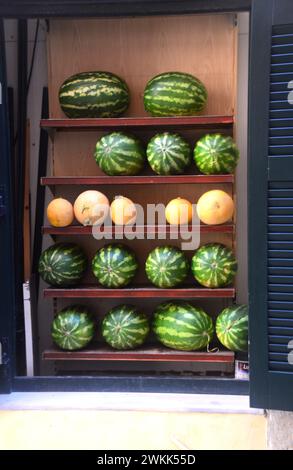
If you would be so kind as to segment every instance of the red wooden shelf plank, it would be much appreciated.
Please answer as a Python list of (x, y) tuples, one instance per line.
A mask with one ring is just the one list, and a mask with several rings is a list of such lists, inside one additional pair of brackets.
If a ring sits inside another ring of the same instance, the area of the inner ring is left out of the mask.
[(221, 351), (212, 353), (206, 352), (193, 352), (177, 351), (161, 347), (147, 347), (145, 346), (141, 349), (126, 351), (116, 351), (108, 347), (98, 347), (95, 349), (88, 349), (77, 351), (63, 351), (56, 348), (43, 351), (43, 359), (48, 360), (60, 360), (65, 361), (69, 360), (102, 361), (145, 361), (168, 362), (193, 362), (234, 364), (234, 353), (229, 351)]
[(118, 118), (96, 119), (45, 119), (41, 120), (41, 127), (49, 131), (54, 130), (62, 131), (83, 130), (109, 130), (114, 129), (119, 130), (129, 128), (145, 128), (149, 129), (166, 128), (192, 128), (215, 129), (232, 127), (234, 123), (234, 119), (233, 116), (185, 116), (181, 117), (167, 117), (163, 118), (157, 117)]
[[(102, 233), (116, 235), (114, 234), (132, 233), (135, 228), (135, 233), (154, 234), (164, 233), (169, 234), (178, 234), (179, 238), (180, 235), (198, 231), (202, 233), (234, 233), (234, 224), (212, 225), (203, 225), (203, 224), (199, 226), (180, 227), (178, 230), (177, 226), (138, 226), (133, 228), (117, 226), (111, 226), (101, 227), (100, 230)], [(68, 235), (92, 235), (93, 227), (91, 226), (72, 225), (67, 227), (58, 227), (46, 226), (42, 227), (42, 233), (44, 234), (65, 236)]]
[(102, 185), (125, 184), (194, 184), (202, 184), (234, 183), (234, 175), (230, 174), (224, 175), (190, 175), (158, 176), (154, 175), (148, 176), (88, 176), (75, 177), (65, 176), (54, 177), (54, 176), (41, 178), (41, 185), (53, 186), (54, 185)]
[(57, 288), (49, 287), (44, 289), (44, 297), (47, 298), (126, 298), (182, 298), (235, 298), (235, 287), (214, 289), (195, 287), (186, 287), (171, 289), (163, 289), (152, 287), (135, 287), (119, 289), (109, 289), (97, 286), (84, 286), (69, 288)]

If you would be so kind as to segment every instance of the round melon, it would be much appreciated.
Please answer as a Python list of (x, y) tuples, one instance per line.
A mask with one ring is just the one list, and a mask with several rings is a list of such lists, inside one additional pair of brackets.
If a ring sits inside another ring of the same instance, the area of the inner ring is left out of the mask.
[(104, 194), (99, 191), (93, 190), (86, 190), (80, 194), (77, 198), (74, 203), (74, 213), (77, 220), (83, 225), (101, 225), (105, 220), (109, 212), (109, 200)]
[(60, 287), (66, 287), (78, 284), (84, 276), (87, 266), (87, 258), (82, 249), (77, 245), (73, 243), (56, 243), (43, 251), (39, 260), (38, 272), (44, 281), (53, 286)]
[(163, 246), (161, 247), (157, 247), (149, 253), (145, 265), (146, 275), (151, 283), (160, 288), (170, 288), (175, 287), (182, 283), (186, 278), (189, 272), (189, 262), (185, 254), (178, 248), (170, 246)]
[(232, 250), (226, 246), (218, 243), (212, 243), (201, 246), (195, 253), (192, 259), (191, 267), (194, 277), (199, 284), (205, 287), (212, 288), (221, 288), (230, 285), (233, 281), (237, 271), (237, 262)]
[(132, 250), (121, 244), (109, 244), (100, 249), (93, 258), (92, 263), (92, 267), (93, 273), (101, 285), (110, 288), (119, 288), (127, 286), (132, 281), (136, 274), (138, 269), (138, 263)]
[(112, 308), (105, 316), (102, 323), (102, 335), (105, 341), (112, 347), (119, 350), (133, 349), (143, 344), (150, 330), (149, 323), (147, 317), (133, 306), (129, 305), (119, 305), (119, 306)]
[(157, 134), (151, 138), (147, 146), (147, 159), (153, 171), (160, 175), (165, 175), (182, 174), (191, 162), (191, 149), (188, 143), (179, 135), (175, 133), (163, 132), (165, 133)]
[(208, 134), (201, 138), (196, 144), (194, 150), (194, 159), (197, 166), (200, 171), (205, 174), (226, 174), (233, 173), (237, 165), (239, 157), (239, 151), (233, 139), (229, 136), (224, 136), (220, 134)]
[(123, 114), (127, 109), (129, 105), (129, 90), (126, 84), (121, 78), (110, 72), (95, 71), (93, 72), (84, 72), (73, 75), (64, 81), (59, 90), (59, 100), (61, 108), (67, 117), (72, 118), (102, 118), (117, 117)]
[(217, 318), (216, 323), (216, 333), (219, 340), (227, 349), (234, 351), (248, 351), (248, 309), (247, 305), (233, 305), (229, 307), (224, 309)]
[(110, 213), (112, 221), (117, 225), (125, 225), (134, 224), (136, 219), (137, 212), (135, 204), (129, 198), (122, 196), (117, 196), (111, 204), (110, 209)]
[(185, 302), (165, 302), (157, 307), (154, 313), (153, 322), (153, 330), (158, 340), (165, 346), (176, 350), (191, 351), (206, 348), (213, 338), (214, 330), (212, 319), (206, 314), (202, 308), (193, 306)]
[(105, 174), (112, 176), (127, 175), (136, 175), (143, 169), (145, 162), (145, 150), (140, 140), (133, 136), (120, 132), (114, 132), (104, 136), (97, 142), (94, 156), (96, 162)]
[(187, 224), (192, 221), (193, 213), (193, 207), (190, 201), (183, 198), (178, 197), (170, 201), (167, 205), (165, 210), (165, 214), (167, 222), (171, 225), (182, 225)]
[(212, 190), (203, 194), (198, 201), (196, 206), (197, 214), (200, 220), (204, 223), (208, 225), (216, 225), (223, 224), (229, 221), (233, 217), (234, 209), (234, 204), (233, 200), (229, 194), (224, 191), (220, 190)]
[(55, 227), (65, 227), (71, 225), (74, 219), (74, 212), (72, 204), (66, 199), (60, 197), (54, 199), (48, 204), (47, 209), (47, 217), (50, 224)]
[(153, 116), (185, 116), (198, 114), (205, 106), (207, 99), (207, 91), (203, 83), (197, 78), (190, 74), (179, 72), (167, 72), (153, 77), (147, 84), (144, 93), (144, 102), (145, 110)]
[(88, 345), (93, 338), (95, 333), (95, 324), (87, 308), (87, 307), (79, 305), (72, 305), (61, 310), (55, 317), (52, 323), (51, 330), (52, 339), (61, 349), (68, 350), (78, 350), (83, 348)]

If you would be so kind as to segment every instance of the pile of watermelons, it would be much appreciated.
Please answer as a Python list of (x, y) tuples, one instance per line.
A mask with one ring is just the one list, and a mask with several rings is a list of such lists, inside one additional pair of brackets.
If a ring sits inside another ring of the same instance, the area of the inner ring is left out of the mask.
[[(213, 339), (215, 331), (218, 339), (226, 348), (235, 351), (246, 351), (248, 339), (248, 313), (246, 305), (233, 305), (224, 309), (218, 316), (214, 325), (210, 316), (201, 308), (185, 302), (168, 301), (157, 306), (150, 320), (143, 312), (131, 305), (119, 305), (111, 309), (104, 317), (99, 329), (106, 343), (118, 350), (137, 348), (146, 341), (150, 331), (154, 333), (158, 341), (169, 348), (188, 351), (208, 348)], [(96, 162), (107, 175), (136, 175), (142, 170), (146, 160), (154, 172), (160, 175), (182, 174), (192, 162), (192, 149), (183, 137), (174, 132), (162, 132), (153, 136), (145, 149), (139, 138), (120, 132), (113, 132), (104, 136), (97, 142), (94, 155)], [(219, 243), (210, 243), (200, 247), (194, 254), (190, 263), (183, 251), (171, 246), (159, 246), (148, 254), (145, 264), (146, 277), (157, 288), (173, 288), (181, 285), (191, 273), (198, 284), (210, 289), (228, 286), (233, 282), (237, 269), (237, 262), (231, 249)], [(83, 72), (68, 78), (61, 86), (59, 96), (61, 108), (68, 118), (108, 118), (120, 116), (127, 111), (130, 101), (130, 91), (124, 80), (110, 72)], [(144, 93), (144, 108), (150, 115), (158, 117), (195, 115), (204, 109), (207, 99), (207, 90), (202, 82), (190, 74), (177, 72), (167, 72), (154, 77), (147, 83)], [(77, 285), (85, 274), (89, 263), (82, 249), (74, 243), (56, 243), (42, 253), (39, 263), (39, 272), (44, 281), (53, 286), (62, 287)], [(129, 285), (135, 277), (139, 266), (134, 251), (122, 244), (112, 243), (98, 250), (91, 262), (92, 272), (102, 287), (119, 289)], [(97, 324), (86, 306), (72, 305), (61, 310), (55, 317), (52, 324), (52, 336), (55, 343), (64, 350), (75, 350), (83, 348), (96, 338)], [(239, 152), (232, 138), (218, 134), (207, 134), (197, 141), (193, 152), (194, 160), (199, 171), (205, 174), (225, 174), (234, 172), (239, 156)], [(70, 212), (68, 219), (73, 217)]]
[[(200, 285), (211, 288), (227, 286), (233, 281), (238, 266), (231, 249), (223, 245), (214, 243), (202, 246), (193, 255), (191, 265), (185, 254), (176, 247), (168, 246), (157, 247), (148, 254), (145, 265), (146, 276), (152, 284), (159, 288), (171, 288), (182, 284), (191, 270), (196, 280)], [(185, 350), (194, 350), (207, 347), (213, 338), (214, 328), (212, 320), (201, 308), (185, 303), (170, 302), (159, 306), (154, 313), (153, 322), (153, 330), (161, 343), (171, 348)], [(39, 264), (39, 273), (46, 282), (53, 286), (64, 287), (78, 284), (85, 274), (88, 261), (83, 251), (78, 245), (71, 243), (56, 243), (42, 253)], [(138, 263), (134, 252), (128, 247), (122, 244), (113, 243), (100, 248), (93, 258), (91, 265), (93, 274), (101, 285), (108, 288), (123, 288), (132, 282), (138, 270)], [(135, 348), (143, 343), (150, 329), (147, 317), (132, 306), (122, 305), (111, 310), (105, 317), (102, 324), (102, 333), (105, 341), (113, 347), (119, 349)], [(95, 324), (86, 307), (71, 306), (60, 312), (53, 321), (52, 334), (54, 341), (64, 349), (78, 349), (87, 345), (95, 335)], [(247, 308), (243, 306), (233, 306), (224, 310), (217, 319), (216, 330), (219, 340), (230, 350), (244, 350), (247, 346)]]

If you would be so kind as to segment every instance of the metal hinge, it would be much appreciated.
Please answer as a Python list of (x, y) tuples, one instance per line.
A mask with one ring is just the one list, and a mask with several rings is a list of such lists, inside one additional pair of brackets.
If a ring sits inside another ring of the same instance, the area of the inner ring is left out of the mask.
[(0, 366), (2, 365), (7, 366), (8, 363), (9, 365), (9, 355), (7, 354), (9, 350), (8, 345), (9, 344), (8, 341), (9, 341), (7, 337), (2, 337), (0, 341)]
[(0, 186), (0, 217), (4, 216), (6, 213), (5, 195), (5, 190), (4, 186)]

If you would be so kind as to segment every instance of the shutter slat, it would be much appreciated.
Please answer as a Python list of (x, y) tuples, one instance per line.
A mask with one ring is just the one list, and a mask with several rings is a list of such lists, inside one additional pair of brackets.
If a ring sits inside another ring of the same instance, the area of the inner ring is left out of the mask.
[(288, 367), (287, 371), (291, 369), (293, 373), (293, 363), (291, 364), (290, 365), (288, 361), (289, 351), (287, 352), (269, 352), (269, 357), (270, 361), (275, 362), (284, 363), (285, 366), (289, 366)]
[(271, 138), (278, 137), (282, 137), (282, 136), (286, 137), (288, 136), (292, 137), (293, 131), (293, 127), (290, 127), (290, 124), (289, 126), (279, 127), (271, 127), (270, 130), (269, 134)]
[(270, 371), (279, 372), (289, 372), (293, 374), (293, 365), (291, 365), (287, 362), (282, 362), (270, 361), (269, 363), (270, 367)]
[(283, 353), (288, 355), (290, 353), (290, 349), (288, 348), (288, 344), (281, 344), (275, 343), (277, 344), (271, 344), (269, 347), (269, 351), (272, 352), (279, 353)]
[(281, 335), (269, 335), (269, 342), (271, 346), (273, 346), (277, 344), (280, 345), (285, 345), (287, 349), (288, 345), (292, 339), (292, 337), (291, 336)]
[(287, 54), (293, 54), (293, 40), (292, 43), (280, 44), (273, 44), (272, 47), (272, 58), (273, 58), (278, 55), (282, 54), (286, 55)]
[(270, 137), (269, 143), (270, 145), (270, 147), (288, 147), (293, 146), (293, 138), (292, 133), (291, 135), (277, 136)]
[(268, 314), (269, 314), (269, 318), (273, 319), (280, 318), (287, 320), (288, 319), (292, 319), (293, 321), (293, 310), (279, 309), (269, 309)]
[(273, 257), (268, 259), (268, 267), (271, 268), (276, 267), (281, 269), (292, 268), (293, 270), (293, 259), (291, 258), (280, 258), (276, 257), (276, 258)]
[(289, 327), (293, 327), (293, 319), (289, 319), (281, 318), (283, 319), (277, 318), (269, 318), (269, 323), (268, 321), (269, 326), (275, 327), (273, 326), (279, 327), (277, 326)]

